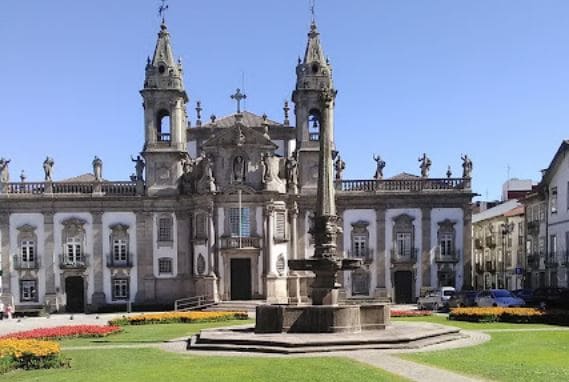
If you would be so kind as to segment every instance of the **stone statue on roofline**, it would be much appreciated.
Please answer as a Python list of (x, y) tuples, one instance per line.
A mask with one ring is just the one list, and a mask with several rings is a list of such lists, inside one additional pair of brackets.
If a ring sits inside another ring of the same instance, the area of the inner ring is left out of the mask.
[(286, 159), (286, 165), (285, 163), (286, 172), (287, 184), (289, 192), (296, 193), (298, 192), (298, 162), (296, 156), (296, 151), (292, 156)]
[(138, 155), (136, 159), (131, 156), (131, 161), (135, 162), (136, 179), (134, 180), (142, 181), (143, 179), (143, 174), (145, 166), (144, 160), (142, 159), (140, 155)]
[(427, 157), (426, 153), (424, 153), (423, 156), (418, 158), (419, 163), (420, 161), (421, 177), (424, 178), (428, 178), (431, 165), (432, 165), (432, 161)]
[(376, 163), (376, 171), (374, 175), (374, 180), (379, 180), (383, 179), (383, 170), (386, 166), (386, 162), (382, 160), (380, 156), (378, 155), (373, 155), (373, 158)]
[(341, 159), (340, 155), (338, 153), (338, 155), (335, 162), (335, 180), (341, 180), (342, 178), (343, 171), (345, 170), (346, 166), (345, 162)]
[(473, 165), (472, 160), (466, 155), (468, 154), (464, 154), (461, 158), (463, 161), (462, 168), (463, 166), (463, 173), (462, 177), (465, 178), (470, 178), (472, 177), (472, 173)]
[(43, 163), (44, 177), (45, 181), (47, 182), (51, 182), (52, 180), (53, 168), (54, 164), (54, 160), (48, 156), (47, 156)]
[(6, 159), (2, 157), (1, 159), (0, 157), (0, 182), (3, 183), (8, 183), (9, 181), (9, 171), (8, 164), (9, 164), (11, 160), (10, 159)]
[(99, 182), (102, 181), (102, 169), (103, 163), (101, 159), (96, 156), (95, 156), (92, 163), (94, 176), (95, 177), (95, 181)]

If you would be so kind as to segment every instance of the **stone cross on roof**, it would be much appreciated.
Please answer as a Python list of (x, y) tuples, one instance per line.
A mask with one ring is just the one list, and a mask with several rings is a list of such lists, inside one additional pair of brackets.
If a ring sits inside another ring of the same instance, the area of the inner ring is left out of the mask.
[(244, 94), (240, 92), (242, 91), (238, 88), (236, 89), (236, 93), (230, 96), (231, 98), (232, 99), (236, 101), (237, 105), (237, 112), (238, 114), (241, 113), (241, 101), (247, 98), (248, 97)]
[(166, 0), (161, 0), (162, 4), (160, 6), (158, 10), (159, 14), (162, 19), (163, 23), (165, 19), (165, 14), (169, 7), (166, 3), (168, 1)]

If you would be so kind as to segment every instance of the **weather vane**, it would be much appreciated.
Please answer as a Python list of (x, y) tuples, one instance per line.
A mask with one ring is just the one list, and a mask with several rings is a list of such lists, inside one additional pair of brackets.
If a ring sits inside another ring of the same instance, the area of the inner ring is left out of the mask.
[(165, 15), (166, 11), (168, 10), (169, 6), (166, 4), (167, 0), (161, 0), (162, 4), (160, 6), (158, 11), (161, 18), (164, 23)]

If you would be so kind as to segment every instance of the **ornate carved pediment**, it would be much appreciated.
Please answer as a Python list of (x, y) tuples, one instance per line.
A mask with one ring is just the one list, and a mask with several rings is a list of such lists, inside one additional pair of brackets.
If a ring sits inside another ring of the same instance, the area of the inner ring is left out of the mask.
[(110, 226), (109, 227), (113, 232), (114, 233), (124, 233), (126, 234), (129, 228), (129, 226), (125, 224), (121, 223), (117, 223)]
[(227, 129), (205, 141), (203, 145), (204, 148), (217, 148), (221, 146), (257, 146), (265, 149), (274, 150), (279, 147), (263, 134), (252, 128), (238, 124)]
[(351, 223), (352, 227), (352, 232), (357, 234), (358, 233), (367, 233), (368, 231), (367, 227), (369, 226), (369, 222), (361, 220), (359, 220), (359, 221)]
[(252, 194), (250, 195), (256, 194), (256, 190), (252, 187), (246, 184), (230, 184), (223, 189), (223, 193), (226, 194), (237, 194), (239, 190), (246, 194)]
[(33, 233), (36, 229), (37, 227), (27, 224), (17, 227), (17, 229), (20, 233)]
[(456, 223), (455, 221), (451, 221), (450, 219), (446, 219), (438, 223), (439, 228), (439, 232), (447, 232), (451, 233), (455, 232), (455, 228), (454, 227)]
[(84, 226), (86, 224), (86, 220), (81, 219), (76, 217), (71, 217), (61, 222), (64, 227), (64, 231), (67, 237), (71, 237), (78, 236), (82, 235), (85, 231)]
[(394, 225), (401, 229), (402, 230), (412, 230), (413, 228), (413, 222), (415, 219), (414, 217), (407, 214), (402, 214), (393, 218)]

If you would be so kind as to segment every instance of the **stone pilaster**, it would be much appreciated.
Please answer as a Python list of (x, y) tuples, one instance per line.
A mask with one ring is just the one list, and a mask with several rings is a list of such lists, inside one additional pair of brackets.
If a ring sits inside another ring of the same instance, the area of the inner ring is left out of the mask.
[(155, 279), (153, 273), (153, 250), (154, 246), (153, 237), (153, 218), (152, 213), (144, 211), (136, 212), (136, 235), (137, 239), (136, 258), (136, 262), (138, 282), (138, 291), (135, 298), (136, 302), (150, 302), (156, 298), (155, 287)]
[[(472, 253), (472, 212), (471, 207), (472, 206), (468, 205), (463, 208), (463, 220), (464, 224), (463, 231), (463, 283), (462, 288), (467, 288), (473, 286), (472, 277), (473, 268)], [(461, 285), (456, 285), (459, 287)]]
[(376, 228), (377, 226), (376, 239), (375, 261), (376, 269), (376, 290), (375, 297), (383, 298), (387, 298), (388, 295), (385, 282), (386, 276), (385, 259), (388, 255), (386, 252), (386, 244), (385, 240), (386, 236), (386, 214), (384, 208), (375, 208), (376, 218)]
[(0, 245), (1, 262), (0, 266), (2, 271), (2, 291), (5, 293), (11, 293), (10, 278), (10, 249), (9, 226), (9, 213), (2, 213), (0, 216), (0, 239), (1, 247)]
[(420, 257), (421, 261), (422, 273), (422, 287), (429, 287), (431, 283), (431, 266), (433, 266), (430, 259), (431, 239), (431, 208), (421, 208), (421, 223), (422, 245)]
[(92, 301), (93, 309), (96, 310), (102, 305), (106, 304), (103, 281), (103, 270), (106, 265), (105, 262), (105, 258), (106, 254), (103, 253), (103, 230), (102, 219), (103, 211), (95, 211), (91, 213), (93, 220), (93, 252), (91, 255), (91, 266), (94, 273), (94, 291), (92, 297)]
[[(296, 260), (298, 257), (298, 239), (297, 235), (298, 213), (298, 207), (296, 202), (294, 202), (292, 207), (289, 210), (290, 232), (290, 259)], [(300, 283), (300, 277), (297, 271), (289, 271), (288, 277), (289, 277), (288, 287), (289, 301), (293, 303), (299, 304), (301, 302)]]
[(45, 297), (46, 304), (51, 312), (59, 310), (59, 303), (63, 295), (63, 291), (56, 291), (55, 279), (59, 274), (58, 259), (60, 254), (62, 254), (62, 249), (54, 247), (55, 240), (54, 227), (54, 212), (43, 212), (44, 224), (44, 233), (45, 237), (44, 248), (44, 253), (38, 255), (42, 256), (42, 265), (45, 270), (46, 279), (45, 290), (46, 290)]

